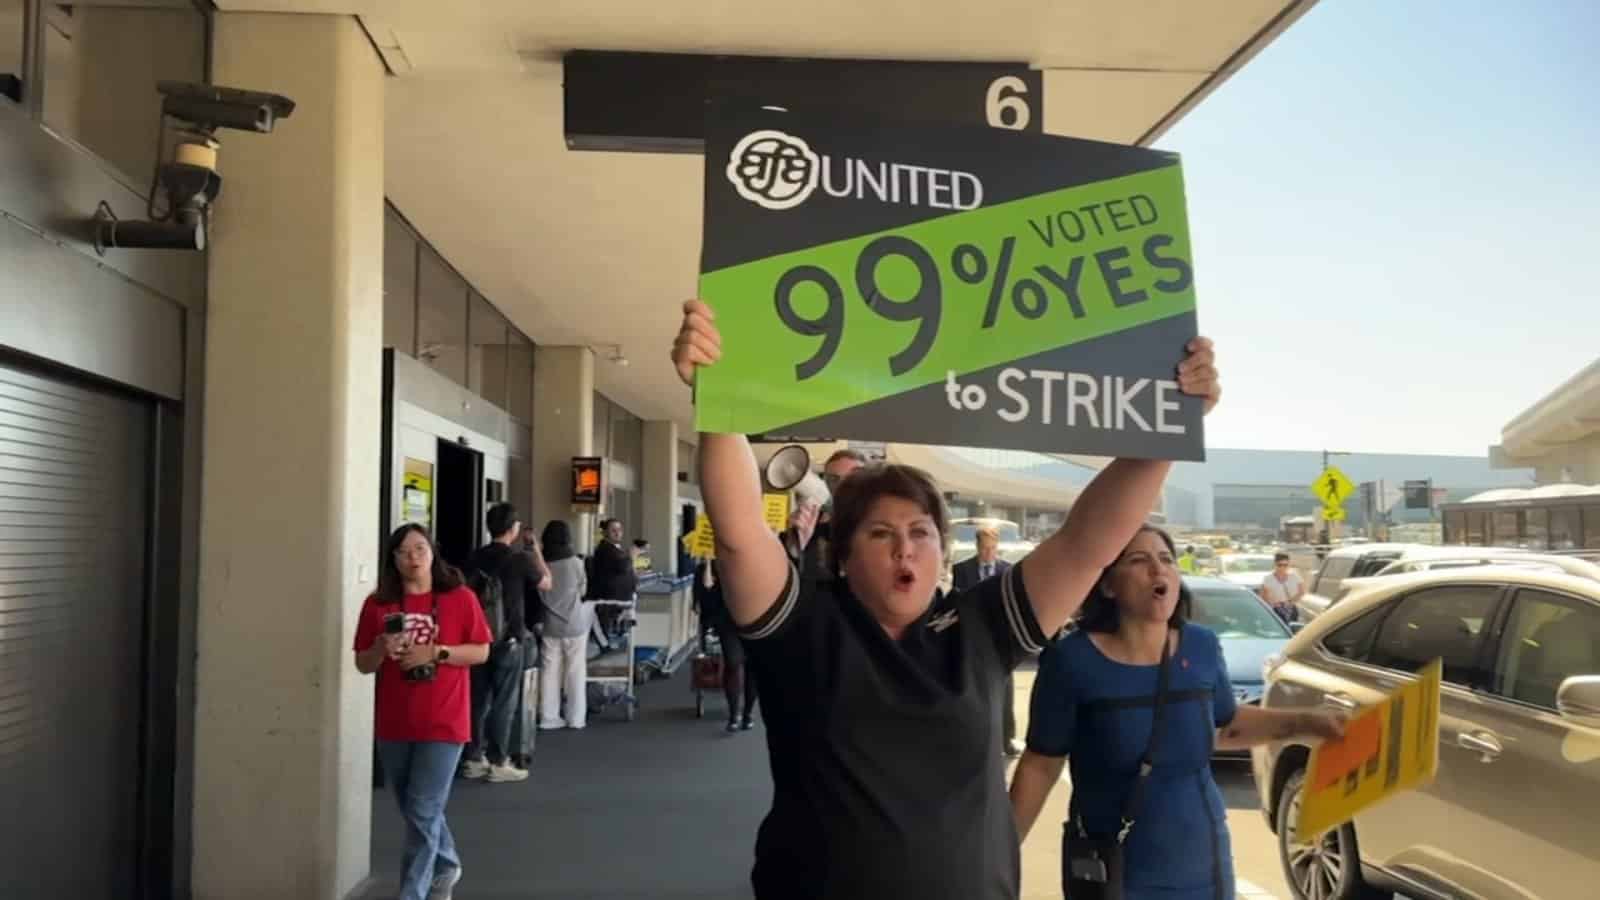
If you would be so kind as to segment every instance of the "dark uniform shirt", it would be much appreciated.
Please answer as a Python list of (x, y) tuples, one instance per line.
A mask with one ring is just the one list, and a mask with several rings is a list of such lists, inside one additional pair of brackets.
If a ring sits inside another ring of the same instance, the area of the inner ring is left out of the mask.
[(592, 570), (589, 575), (589, 592), (591, 598), (624, 601), (631, 601), (638, 585), (632, 558), (626, 550), (603, 539), (596, 547), (592, 559)]
[(503, 618), (503, 639), (521, 639), (528, 636), (530, 623), (526, 616), (526, 599), (530, 596), (537, 598), (537, 584), (542, 577), (531, 553), (497, 542), (492, 542), (474, 552), (465, 569), (498, 576), (502, 584)]
[(759, 900), (916, 897), (920, 900), (1015, 900), (1019, 891), (1019, 849), (1001, 757), (1001, 695), (1008, 672), (1047, 643), (1024, 592), (1020, 566), (971, 590), (941, 597), (895, 642), (841, 581), (827, 583), (798, 578), (792, 567), (782, 596), (760, 619), (742, 630), (764, 708), (774, 788), (773, 806), (758, 834), (753, 882)]

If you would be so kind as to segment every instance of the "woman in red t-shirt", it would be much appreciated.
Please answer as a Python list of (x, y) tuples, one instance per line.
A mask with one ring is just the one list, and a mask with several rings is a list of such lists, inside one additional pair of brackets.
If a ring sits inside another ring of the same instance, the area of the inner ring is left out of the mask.
[(477, 597), (463, 584), (461, 574), (442, 560), (426, 528), (408, 523), (393, 532), (386, 543), (377, 590), (362, 606), (354, 647), (356, 667), (364, 674), (377, 673), (376, 735), (381, 763), (408, 827), (402, 866), (400, 900), (446, 900), (461, 876), (461, 863), (443, 814), (463, 746), (471, 737), (468, 668), (486, 661), (491, 637)]

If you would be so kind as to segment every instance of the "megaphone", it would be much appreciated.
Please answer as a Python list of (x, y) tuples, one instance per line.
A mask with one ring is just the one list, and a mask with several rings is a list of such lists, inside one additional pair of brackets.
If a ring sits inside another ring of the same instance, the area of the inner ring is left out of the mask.
[(831, 494), (826, 484), (812, 469), (809, 453), (801, 445), (788, 445), (774, 453), (763, 470), (763, 479), (768, 490), (775, 492), (794, 491), (800, 503), (821, 509), (831, 501)]

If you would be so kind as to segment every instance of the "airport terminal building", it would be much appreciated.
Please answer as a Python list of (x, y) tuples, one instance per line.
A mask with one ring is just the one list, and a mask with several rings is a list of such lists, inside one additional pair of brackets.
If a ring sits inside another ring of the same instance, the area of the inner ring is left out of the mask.
[[(0, 274), (0, 791), (16, 810), (0, 869), (0, 897), (344, 900), (371, 888), (373, 685), (350, 664), (357, 609), (375, 584), (382, 536), (406, 520), (431, 524), (450, 559), (481, 543), (485, 507), (510, 499), (530, 525), (567, 519), (586, 543), (598, 516), (617, 516), (654, 547), (661, 589), (638, 627), (671, 647), (687, 641), (687, 592), (673, 549), (697, 507), (691, 398), (665, 364), (682, 300), (696, 289), (704, 161), (693, 149), (713, 54), (916, 61), (894, 71), (958, 80), (1000, 68), (1027, 74), (1031, 92), (969, 110), (972, 125), (1030, 123), (1052, 133), (1149, 146), (1307, 10), (1307, 0), (1211, 0), (1165, 5), (1162, 28), (1112, 0), (1035, 5), (1002, 17), (981, 3), (686, 3), (670, 13), (641, 0), (583, 4), (337, 0), (9, 0), (0, 10)], [(1072, 479), (929, 448), (887, 447), (884, 455), (929, 466), (955, 496), (1060, 514), (1077, 494)], [(1288, 466), (1254, 481), (1229, 475), (1192, 488), (1197, 518), (1224, 510), (1222, 485), (1310, 481)], [(680, 78), (639, 78), (640, 53), (673, 53)], [(594, 459), (597, 495), (574, 505), (574, 472)], [(819, 84), (815, 97), (846, 98), (850, 85)], [(593, 48), (627, 48), (630, 53), (571, 56)], [(260, 92), (217, 95), (206, 84)]]

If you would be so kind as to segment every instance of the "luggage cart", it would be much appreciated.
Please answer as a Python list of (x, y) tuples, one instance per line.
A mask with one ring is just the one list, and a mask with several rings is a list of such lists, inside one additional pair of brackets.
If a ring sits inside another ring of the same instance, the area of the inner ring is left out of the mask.
[(638, 703), (635, 685), (635, 656), (633, 626), (636, 620), (636, 601), (593, 600), (597, 622), (596, 626), (605, 637), (606, 645), (599, 656), (586, 660), (586, 691), (591, 683), (600, 687), (598, 700), (591, 694), (590, 713), (598, 713), (621, 703), (626, 721), (634, 720)]

